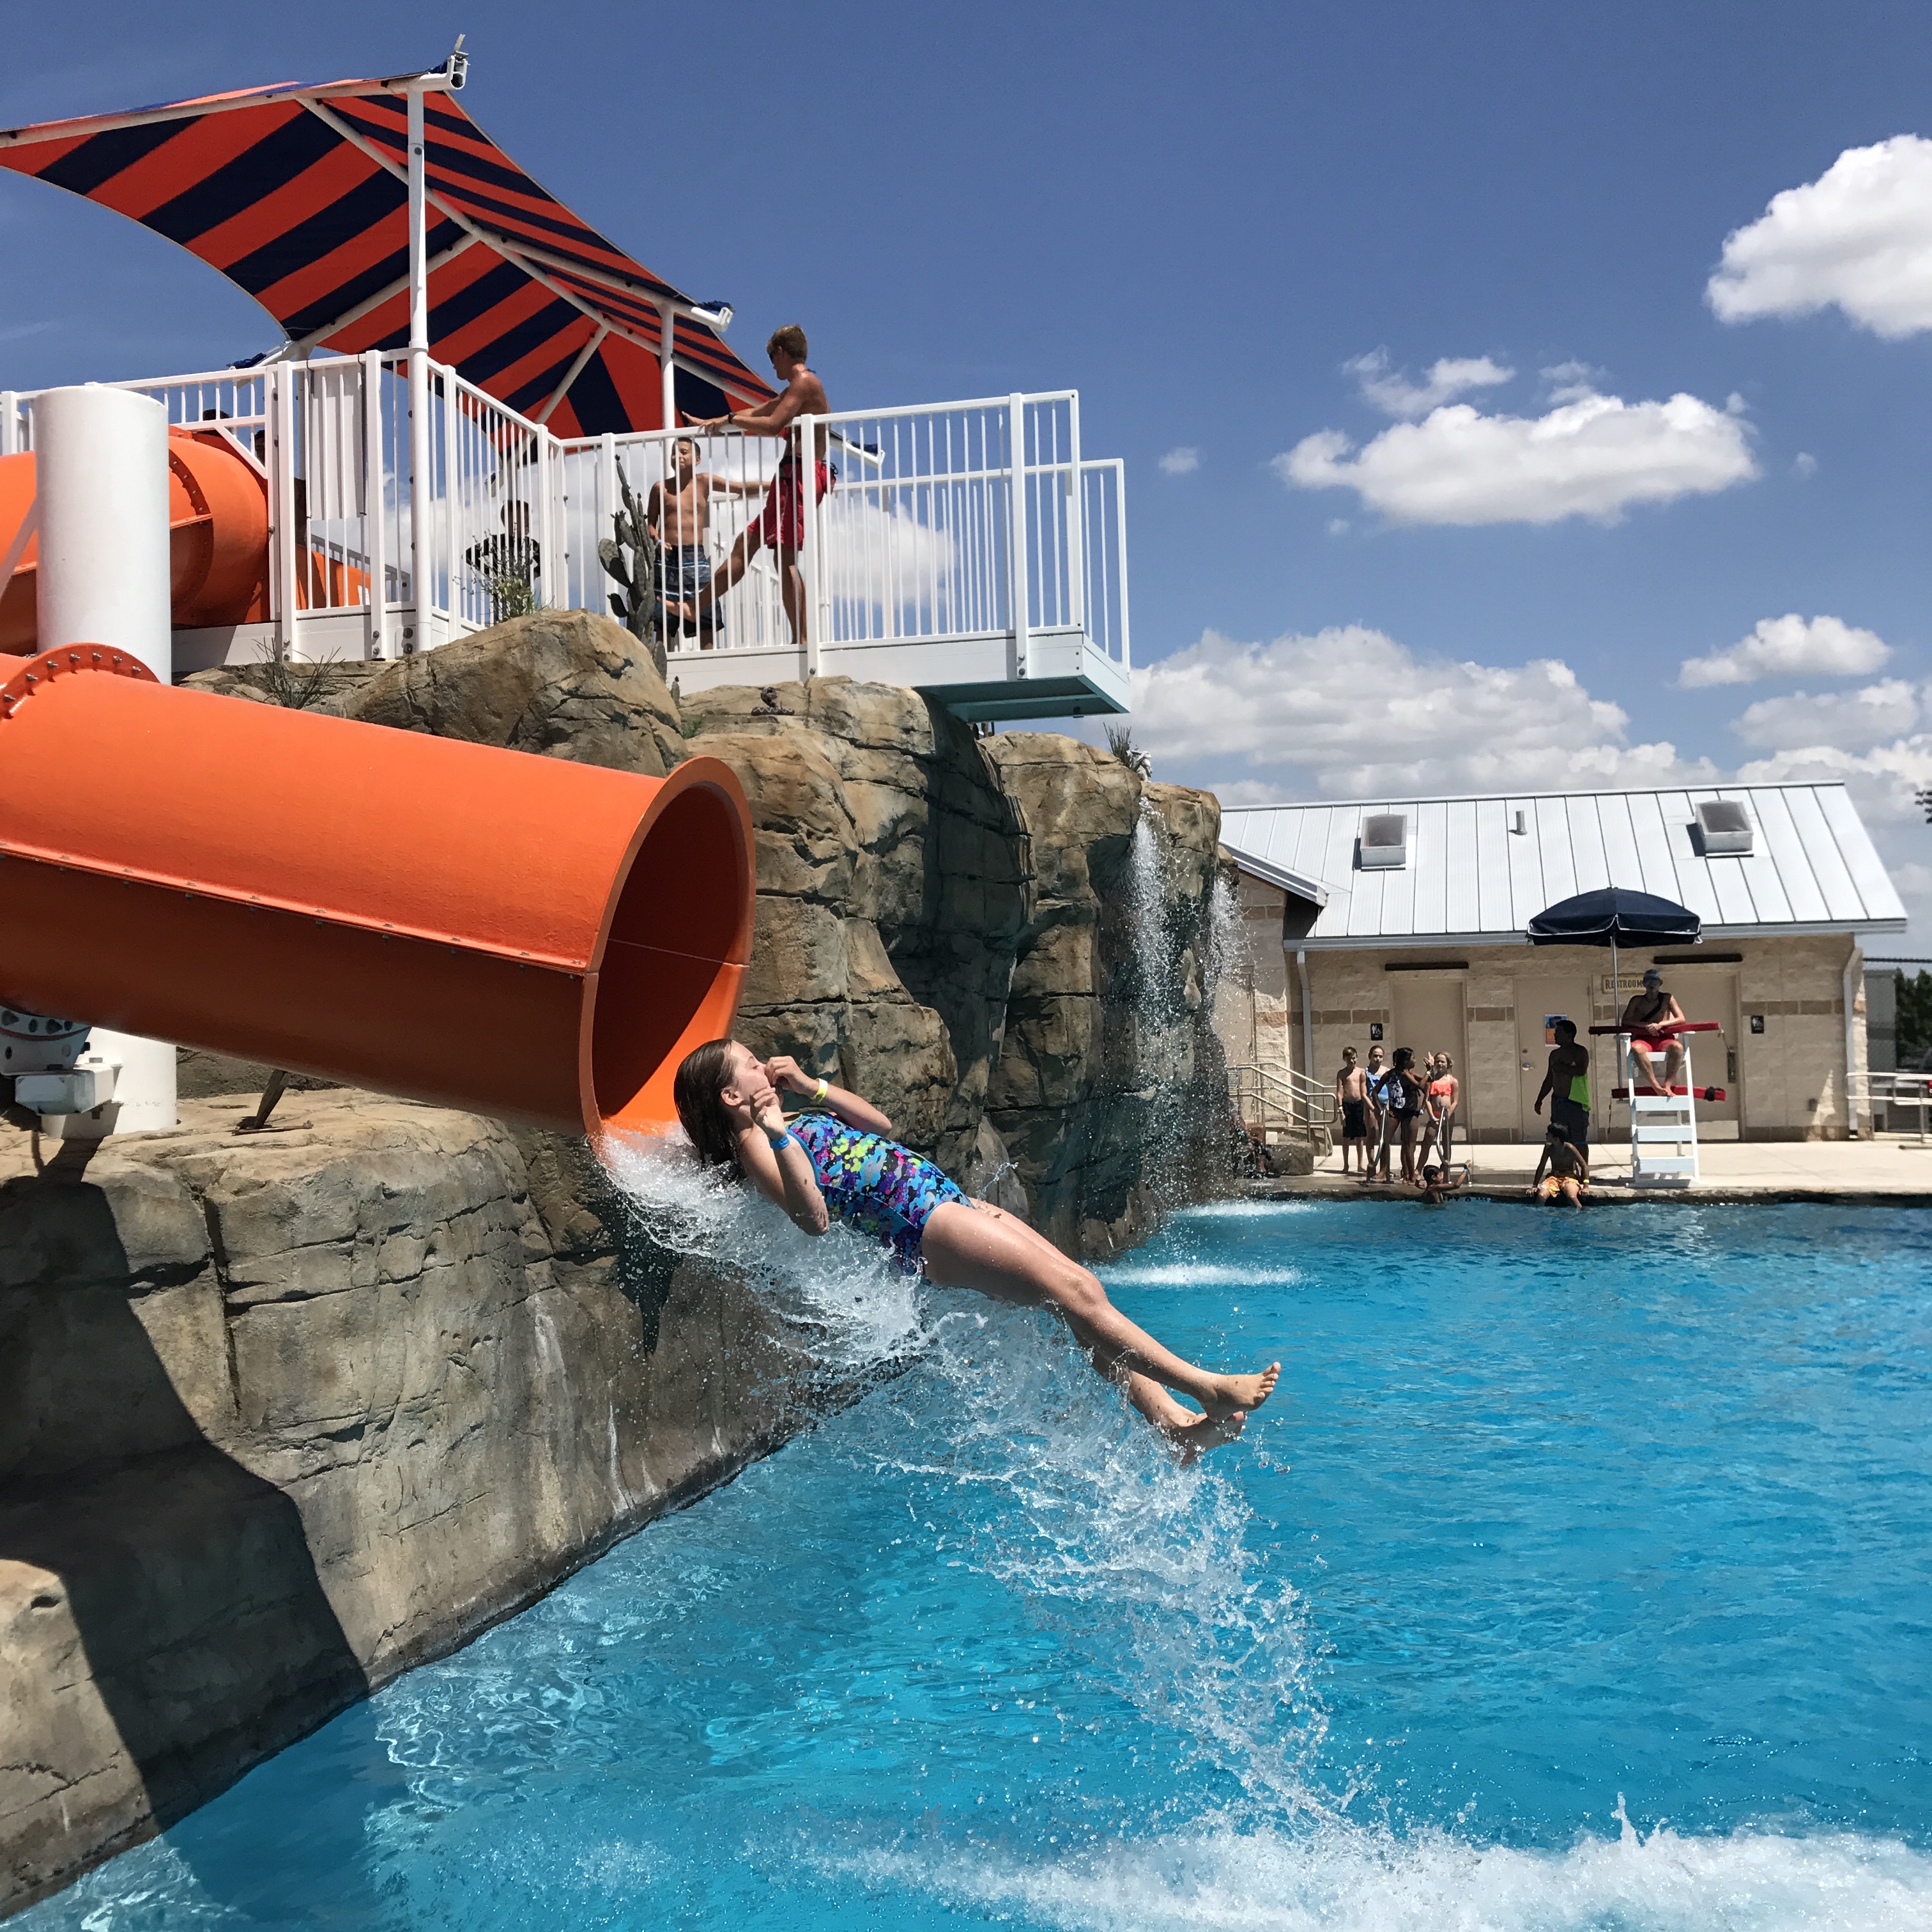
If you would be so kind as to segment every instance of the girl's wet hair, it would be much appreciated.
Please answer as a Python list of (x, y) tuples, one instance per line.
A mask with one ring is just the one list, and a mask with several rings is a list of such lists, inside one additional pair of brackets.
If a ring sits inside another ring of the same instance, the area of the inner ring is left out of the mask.
[(730, 1040), (719, 1038), (694, 1048), (680, 1064), (674, 1082), (674, 1100), (680, 1122), (705, 1166), (737, 1164), (736, 1131), (721, 1096), (730, 1069)]
[(1413, 1064), (1414, 1055), (1412, 1049), (1406, 1046), (1399, 1046), (1395, 1049), (1393, 1062), (1394, 1070), (1399, 1072), (1406, 1070)]

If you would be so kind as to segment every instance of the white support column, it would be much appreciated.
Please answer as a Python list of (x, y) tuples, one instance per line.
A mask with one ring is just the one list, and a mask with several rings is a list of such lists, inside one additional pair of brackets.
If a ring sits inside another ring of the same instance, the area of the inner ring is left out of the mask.
[(20, 453), (17, 392), (0, 390), (0, 457)]
[(658, 304), (661, 334), (659, 355), (661, 390), (661, 428), (668, 430), (677, 428), (674, 368), (675, 315), (668, 304)]
[[(86, 642), (126, 651), (141, 659), (162, 682), (171, 682), (170, 496), (166, 410), (162, 404), (130, 391), (92, 386), (46, 391), (36, 400), (34, 423), (40, 547), (37, 582), (37, 647), (43, 651)], [(172, 1044), (95, 1028), (91, 1049), (118, 1066), (115, 1099), (93, 1115), (64, 1116), (63, 1132), (72, 1138), (92, 1138), (116, 1131), (164, 1131), (176, 1125), (176, 1049)]]
[(1012, 634), (1008, 666), (1009, 680), (1016, 680), (1028, 676), (1030, 668), (1029, 617), (1029, 575), (1026, 516), (1025, 406), (1024, 396), (1016, 392), (1010, 396), (1009, 428), (1010, 448), (1009, 583)]
[(369, 350), (360, 358), (362, 389), (361, 487), (365, 554), (370, 584), (366, 652), (370, 659), (386, 658), (392, 655), (387, 608), (387, 493), (382, 415), (382, 359), (380, 351)]
[(407, 93), (407, 144), (410, 297), (409, 382), (411, 527), (411, 581), (415, 649), (428, 644), (433, 602), (432, 520), (426, 248), (426, 205), (423, 92), (412, 86)]

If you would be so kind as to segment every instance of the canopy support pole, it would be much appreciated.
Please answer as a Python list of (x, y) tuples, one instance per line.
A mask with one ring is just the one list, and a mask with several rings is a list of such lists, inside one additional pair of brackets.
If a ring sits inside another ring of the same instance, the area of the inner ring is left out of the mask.
[(407, 130), (410, 310), (408, 361), (410, 449), (411, 595), (414, 608), (414, 648), (422, 650), (430, 643), (428, 623), (433, 599), (430, 582), (432, 502), (430, 439), (426, 237), (426, 194), (423, 89), (413, 85), (407, 91)]
[(658, 304), (660, 323), (659, 363), (660, 366), (662, 428), (668, 430), (677, 427), (674, 369), (675, 312), (669, 304)]

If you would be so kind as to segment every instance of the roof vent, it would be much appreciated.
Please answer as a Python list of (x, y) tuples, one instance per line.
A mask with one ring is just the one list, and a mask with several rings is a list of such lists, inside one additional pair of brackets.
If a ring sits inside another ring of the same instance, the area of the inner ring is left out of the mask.
[(1695, 808), (1702, 856), (1750, 856), (1754, 850), (1754, 827), (1742, 805), (1733, 800), (1718, 800), (1700, 802)]
[(1400, 813), (1371, 814), (1364, 818), (1359, 842), (1358, 864), (1360, 869), (1399, 869), (1406, 866), (1406, 814)]

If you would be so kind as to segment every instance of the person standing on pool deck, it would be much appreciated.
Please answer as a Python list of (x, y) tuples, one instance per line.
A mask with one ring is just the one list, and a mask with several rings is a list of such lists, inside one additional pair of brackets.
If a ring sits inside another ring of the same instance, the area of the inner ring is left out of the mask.
[(1563, 1129), (1566, 1139), (1574, 1147), (1587, 1148), (1590, 1127), (1589, 1053), (1579, 1042), (1575, 1024), (1567, 1018), (1558, 1018), (1552, 1029), (1556, 1042), (1550, 1056), (1546, 1076), (1532, 1108), (1540, 1115), (1545, 1096), (1550, 1098), (1550, 1125)]
[[(692, 608), (701, 630), (713, 605), (743, 574), (759, 548), (768, 545), (777, 553), (783, 605), (796, 645), (802, 648), (808, 640), (804, 580), (796, 560), (805, 540), (801, 454), (788, 428), (800, 416), (828, 416), (830, 403), (819, 377), (806, 366), (807, 339), (803, 329), (794, 323), (776, 330), (768, 340), (767, 355), (784, 390), (775, 400), (760, 407), (706, 421), (696, 426), (782, 440), (784, 449), (762, 513), (740, 536), (722, 568), (698, 595)], [(812, 464), (814, 502), (821, 501), (832, 487), (832, 476), (826, 458), (828, 430), (822, 420), (815, 428)]]
[(1335, 1079), (1335, 1097), (1342, 1124), (1342, 1173), (1350, 1172), (1349, 1153), (1352, 1145), (1358, 1150), (1363, 1172), (1366, 1174), (1369, 1160), (1367, 1138), (1367, 1076), (1357, 1064), (1356, 1050), (1352, 1046), (1344, 1048), (1342, 1065)]
[(1404, 1184), (1415, 1184), (1417, 1140), (1424, 1092), (1423, 1083), (1411, 1070), (1414, 1058), (1412, 1048), (1397, 1046), (1390, 1069), (1382, 1076), (1377, 1098), (1388, 1124), (1380, 1139), (1381, 1178), (1390, 1180), (1390, 1138), (1400, 1138), (1402, 1177)]
[(1369, 1185), (1379, 1163), (1384, 1179), (1387, 1179), (1386, 1112), (1382, 1104), (1382, 1085), (1386, 1072), (1382, 1045), (1371, 1044), (1365, 1071), (1366, 1124), (1367, 1131), (1366, 1165), (1360, 1184)]
[[(1210, 1372), (1179, 1358), (1112, 1306), (1100, 1280), (1015, 1216), (964, 1194), (937, 1166), (890, 1138), (892, 1121), (856, 1094), (806, 1075), (788, 1055), (760, 1061), (742, 1042), (719, 1039), (686, 1056), (674, 1077), (674, 1097), (681, 1123), (704, 1165), (724, 1166), (776, 1204), (807, 1234), (823, 1235), (833, 1215), (884, 1243), (907, 1273), (923, 1274), (939, 1288), (971, 1288), (993, 1299), (1056, 1309), (1103, 1377), (1124, 1382), (1131, 1402), (1181, 1453), (1189, 1456), (1240, 1434), (1246, 1414), (1267, 1400), (1278, 1381), (1280, 1363), (1243, 1376)], [(788, 1121), (779, 1100), (779, 1089), (808, 1097), (812, 1108)], [(1202, 1406), (1198, 1414), (1176, 1402), (1166, 1388), (1176, 1388)]]
[(1460, 1084), (1454, 1075), (1452, 1056), (1446, 1050), (1432, 1055), (1427, 1069), (1426, 1120), (1420, 1158), (1426, 1165), (1432, 1146), (1437, 1162), (1446, 1171), (1452, 1157), (1454, 1118), (1460, 1098)]

